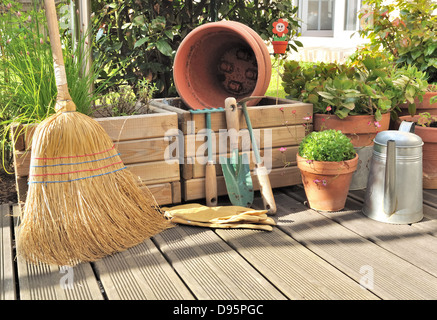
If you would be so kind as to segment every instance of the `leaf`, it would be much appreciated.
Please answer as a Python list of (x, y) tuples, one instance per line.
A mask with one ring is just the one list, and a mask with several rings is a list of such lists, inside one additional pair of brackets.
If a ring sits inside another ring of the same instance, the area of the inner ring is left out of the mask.
[(141, 39), (135, 42), (134, 48), (140, 47), (142, 45), (150, 39), (147, 37), (143, 38), (141, 38)]
[(347, 103), (343, 103), (342, 106), (350, 110), (353, 110), (355, 107), (355, 103), (351, 102)]
[(171, 56), (173, 51), (173, 50), (166, 40), (162, 39), (161, 39), (156, 42), (156, 46), (159, 51), (166, 56)]
[(173, 40), (173, 36), (174, 36), (172, 31), (170, 30), (165, 30), (164, 32), (167, 37), (171, 40)]
[(145, 19), (144, 15), (138, 15), (140, 16), (136, 16), (133, 20), (133, 25), (136, 26), (140, 26), (145, 24)]
[(375, 115), (375, 119), (376, 121), (380, 121), (382, 118), (382, 116), (380, 110), (376, 110)]
[(349, 113), (350, 110), (349, 109), (337, 108), (337, 111), (336, 109), (335, 114), (341, 119), (343, 119), (347, 117)]
[(336, 98), (333, 95), (327, 92), (319, 91), (318, 94), (323, 97), (323, 98), (328, 99), (330, 100)]
[(318, 102), (318, 98), (317, 95), (313, 94), (309, 94), (307, 99), (308, 101), (309, 102), (314, 104)]
[(96, 42), (102, 37), (104, 33), (104, 29), (102, 28), (100, 28), (97, 33), (96, 36)]
[(368, 70), (371, 70), (375, 68), (376, 64), (376, 59), (374, 58), (368, 57), (363, 60), (363, 63)]
[(416, 105), (415, 103), (411, 103), (410, 105), (409, 103), (408, 109), (408, 113), (412, 116), (414, 116), (416, 112)]
[(300, 41), (294, 40), (294, 43), (299, 47), (303, 47), (303, 45)]

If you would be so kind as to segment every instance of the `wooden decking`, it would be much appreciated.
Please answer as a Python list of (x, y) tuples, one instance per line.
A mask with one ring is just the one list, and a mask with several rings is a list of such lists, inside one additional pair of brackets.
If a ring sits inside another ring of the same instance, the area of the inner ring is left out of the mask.
[[(238, 229), (213, 229), (196, 227), (178, 226), (165, 231), (135, 247), (93, 263), (83, 263), (71, 269), (67, 269), (45, 265), (30, 265), (15, 257), (13, 220), (10, 215), (18, 206), (1, 205), (0, 300), (59, 300), (71, 299), (124, 300), (144, 299), (159, 300), (240, 300), (335, 299), (437, 299), (437, 190), (424, 190), (424, 218), (421, 222), (410, 225), (391, 225), (371, 220), (360, 213), (364, 191), (351, 192), (345, 210), (333, 213), (322, 213), (309, 209), (304, 205), (305, 197), (303, 188), (297, 186), (275, 190), (275, 198), (278, 206), (277, 225), (272, 232)], [(259, 194), (255, 204), (261, 206)], [(220, 204), (225, 204), (227, 199), (220, 199)]]

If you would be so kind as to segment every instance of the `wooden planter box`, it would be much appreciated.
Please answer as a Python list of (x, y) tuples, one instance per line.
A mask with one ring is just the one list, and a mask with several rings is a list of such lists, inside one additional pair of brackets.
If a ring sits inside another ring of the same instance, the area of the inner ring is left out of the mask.
[[(276, 105), (276, 98), (270, 97), (265, 97), (255, 106), (248, 107), (249, 116), (254, 130), (260, 137), (258, 144), (261, 157), (271, 154), (270, 177), (272, 188), (301, 184), (301, 178), (299, 170), (296, 165), (296, 154), (298, 150), (298, 145), (307, 132), (312, 131), (312, 118), (308, 120), (303, 118), (313, 115), (313, 105), (285, 99), (279, 99)], [(177, 113), (180, 132), (184, 142), (183, 147), (183, 154), (180, 158), (181, 172), (182, 199), (186, 201), (205, 198), (205, 162), (207, 154), (199, 155), (199, 150), (205, 143), (206, 137), (199, 132), (205, 128), (205, 114), (195, 114), (190, 112), (188, 107), (184, 104), (181, 98), (168, 98), (151, 100), (151, 105), (161, 109)], [(229, 157), (229, 142), (227, 149), (219, 148), (219, 142), (223, 140), (221, 135), (226, 135), (226, 120), (224, 112), (211, 113), (211, 129), (215, 133), (216, 147), (214, 157), (216, 165), (218, 195), (226, 195), (227, 191), (219, 160), (219, 151), (224, 150), (220, 155)], [(249, 139), (248, 131), (243, 113), (239, 109), (239, 118), (240, 130), (245, 132), (247, 139)], [(271, 136), (271, 148), (265, 148), (269, 133)], [(255, 168), (254, 157), (252, 153), (250, 167)], [(254, 188), (258, 191), (257, 179), (253, 178)], [(285, 147), (286, 151), (280, 152), (280, 147)], [(286, 167), (284, 161), (290, 162)]]
[[(121, 159), (131, 172), (138, 176), (141, 180), (141, 184), (147, 185), (160, 205), (177, 203), (181, 202), (181, 189), (179, 164), (176, 159), (171, 162), (165, 161), (168, 157), (168, 146), (172, 139), (177, 139), (177, 136), (169, 137), (164, 136), (172, 129), (177, 130), (178, 126), (177, 114), (168, 111), (150, 107), (147, 114), (107, 118), (95, 118), (111, 137), (121, 155)], [(34, 126), (29, 126), (25, 130), (21, 126), (17, 126), (12, 129), (16, 140), (14, 147), (14, 161), (18, 198), (18, 202), (24, 202), (26, 198), (28, 178), (31, 154), (31, 141)]]

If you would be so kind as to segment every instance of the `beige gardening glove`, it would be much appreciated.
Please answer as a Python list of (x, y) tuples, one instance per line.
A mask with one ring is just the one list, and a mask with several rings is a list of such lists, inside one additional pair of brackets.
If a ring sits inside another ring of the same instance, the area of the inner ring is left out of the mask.
[(258, 210), (237, 206), (225, 206), (209, 207), (198, 204), (187, 204), (168, 208), (162, 208), (167, 218), (171, 219), (172, 222), (177, 223), (207, 227), (218, 228), (244, 228), (259, 229), (268, 231), (272, 231), (272, 225), (276, 224), (272, 218), (267, 216), (267, 210)]

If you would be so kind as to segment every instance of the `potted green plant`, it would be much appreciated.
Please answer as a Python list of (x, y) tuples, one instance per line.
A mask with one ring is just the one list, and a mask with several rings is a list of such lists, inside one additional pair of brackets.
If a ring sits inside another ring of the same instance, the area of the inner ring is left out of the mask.
[(297, 61), (287, 61), (284, 66), (283, 83), (284, 89), (292, 98), (314, 104), (314, 130), (333, 129), (340, 130), (350, 137), (355, 147), (370, 146), (377, 132), (388, 129), (390, 122), (390, 113), (396, 109), (399, 104), (405, 101), (413, 102), (415, 97), (421, 94), (427, 83), (424, 79), (425, 75), (414, 67), (409, 66), (394, 68), (392, 63), (382, 55), (372, 55), (359, 53), (349, 63), (341, 64), (332, 63), (328, 64), (321, 63), (313, 66), (301, 66)]
[(349, 137), (360, 157), (358, 169), (354, 175), (351, 185), (352, 190), (364, 189), (366, 185), (374, 138), (379, 131), (388, 130), (390, 123), (390, 115), (396, 112), (396, 109), (401, 102), (408, 101), (413, 102), (415, 97), (421, 94), (427, 84), (424, 73), (419, 71), (416, 67), (407, 66), (395, 68), (388, 58), (382, 54), (376, 55), (360, 51), (347, 63), (341, 64), (331, 63), (327, 64), (303, 65), (295, 61), (287, 61), (284, 67), (283, 84), (285, 91), (295, 99), (314, 104), (313, 129), (317, 131), (332, 129), (340, 130)]
[(437, 100), (429, 101), (437, 95), (437, 66), (436, 62), (437, 56), (437, 4), (434, 0), (398, 1), (383, 2), (379, 0), (364, 0), (360, 18), (363, 23), (359, 33), (369, 40), (369, 49), (376, 53), (382, 50), (388, 53), (397, 66), (411, 65), (426, 73), (426, 79), (431, 86), (425, 90), (423, 98), (418, 97), (412, 102), (408, 101), (400, 106), (400, 115), (414, 114), (422, 112), (429, 112), (437, 115)]
[(437, 115), (433, 115), (428, 112), (424, 112), (414, 116), (408, 115), (399, 117), (398, 124), (403, 121), (413, 122), (416, 124), (414, 133), (421, 137), (424, 144), (422, 148), (423, 180), (423, 189), (437, 189)]
[(356, 170), (358, 162), (358, 156), (349, 138), (338, 130), (326, 130), (318, 132), (313, 131), (303, 139), (299, 146), (299, 150), (297, 156), (297, 165), (300, 170), (303, 184), (309, 205), (312, 209), (324, 211), (338, 211), (344, 208), (353, 173)]

